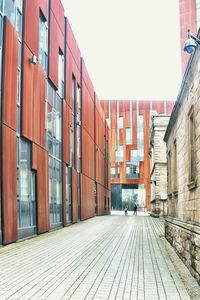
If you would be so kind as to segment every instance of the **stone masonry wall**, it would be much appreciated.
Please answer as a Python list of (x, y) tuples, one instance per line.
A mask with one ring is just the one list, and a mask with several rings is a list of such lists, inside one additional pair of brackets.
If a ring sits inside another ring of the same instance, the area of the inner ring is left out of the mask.
[[(178, 105), (179, 109), (175, 117), (176, 121), (173, 126), (167, 139), (167, 152), (172, 154), (172, 158), (171, 171), (168, 167), (168, 175), (171, 179), (171, 186), (168, 179), (168, 216), (166, 219), (166, 237), (176, 250), (179, 255), (200, 284), (200, 200), (200, 75), (200, 52), (198, 48), (193, 56), (188, 74), (183, 83)], [(190, 180), (190, 173), (189, 138), (189, 113), (192, 109), (193, 112), (195, 128), (195, 141), (196, 147), (195, 151), (196, 157), (195, 161), (196, 169), (195, 184), (191, 189)], [(177, 156), (177, 175), (175, 179), (175, 161), (173, 160), (174, 154), (174, 143), (176, 140)], [(177, 189), (174, 185), (175, 180), (177, 180)]]

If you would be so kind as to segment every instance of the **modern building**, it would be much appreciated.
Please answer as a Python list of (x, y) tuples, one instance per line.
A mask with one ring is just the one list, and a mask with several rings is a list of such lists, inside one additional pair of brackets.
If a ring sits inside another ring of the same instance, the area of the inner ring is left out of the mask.
[(8, 244), (31, 235), (38, 234), (98, 215), (110, 213), (109, 157), (108, 152), (109, 129), (106, 123), (104, 114), (99, 102), (68, 20), (64, 16), (64, 10), (60, 0), (0, 0), (0, 106), (1, 110), (0, 119), (1, 140), (0, 147), (1, 158), (0, 163), (1, 180), (0, 185), (1, 190), (0, 205), (0, 243)]
[(189, 28), (194, 36), (195, 35), (196, 35), (200, 26), (200, 0), (179, 0), (180, 23), (180, 37), (181, 47), (182, 67), (182, 75), (185, 72), (189, 58), (188, 54), (183, 51), (183, 49), (184, 43), (187, 37), (187, 32)]
[(146, 207), (149, 211), (151, 208), (151, 195), (150, 172), (149, 144), (150, 126), (150, 116), (152, 111), (157, 112), (157, 114), (171, 114), (174, 103), (173, 101), (132, 101), (102, 100), (101, 103), (111, 130), (110, 153), (111, 171), (110, 169), (111, 179), (111, 205), (113, 209), (120, 210), (127, 206), (131, 211), (135, 201), (141, 208)]
[(163, 140), (170, 116), (166, 115), (158, 115), (154, 114), (151, 118), (150, 137), (149, 156), (150, 154), (150, 170), (151, 192), (151, 210), (153, 216), (166, 215), (167, 213), (167, 165), (166, 148), (166, 144)]
[(164, 139), (167, 144), (168, 166), (168, 215), (166, 219), (165, 230), (166, 237), (176, 250), (179, 255), (191, 272), (200, 284), (200, 230), (200, 177), (200, 103), (199, 99), (200, 95), (200, 79), (199, 75), (200, 69), (200, 51), (198, 47), (190, 58), (183, 80), (181, 88), (174, 107)]

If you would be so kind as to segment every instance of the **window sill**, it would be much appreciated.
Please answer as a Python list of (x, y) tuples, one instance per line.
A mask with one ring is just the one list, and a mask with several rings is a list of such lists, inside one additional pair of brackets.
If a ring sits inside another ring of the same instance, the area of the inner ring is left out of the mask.
[(196, 187), (196, 179), (195, 181), (191, 181), (188, 185), (188, 189), (191, 190), (195, 189)]

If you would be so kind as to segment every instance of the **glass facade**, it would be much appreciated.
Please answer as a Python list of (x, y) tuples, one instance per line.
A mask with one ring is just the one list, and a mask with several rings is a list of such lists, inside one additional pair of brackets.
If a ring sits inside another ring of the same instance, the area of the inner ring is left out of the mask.
[(36, 233), (36, 208), (35, 185), (35, 173), (31, 169), (31, 143), (23, 139), (18, 137), (17, 140), (17, 198), (18, 220), (18, 234), (19, 238), (23, 238)]
[(123, 127), (123, 117), (118, 117), (118, 129), (124, 128)]
[(132, 143), (132, 128), (126, 128), (126, 143), (127, 145), (131, 145)]
[(115, 178), (115, 167), (111, 167), (110, 170), (110, 174), (111, 178)]
[(59, 55), (58, 70), (59, 74), (58, 75), (58, 92), (59, 94), (63, 99), (64, 95), (64, 56), (61, 50), (59, 50)]
[(47, 81), (46, 110), (46, 116), (47, 114), (46, 123), (46, 147), (49, 153), (50, 154), (56, 158), (60, 160), (61, 160), (62, 152), (62, 143), (61, 139), (62, 133), (62, 99), (58, 94), (51, 84)]
[(124, 146), (123, 145), (119, 145), (117, 146), (116, 155), (116, 162), (123, 162), (124, 160)]
[(73, 223), (72, 222), (72, 172), (71, 167), (66, 166), (66, 214), (67, 224)]
[(61, 161), (62, 157), (62, 98), (58, 94), (52, 85), (47, 81), (46, 107), (46, 147), (49, 154), (49, 191), (50, 213), (50, 224), (51, 228), (57, 227), (62, 225), (63, 218), (62, 213), (62, 165)]
[(50, 156), (49, 157), (49, 191), (50, 211), (50, 224), (51, 228), (54, 227), (61, 226), (62, 224), (63, 219), (62, 210), (62, 163), (56, 159)]
[(126, 178), (139, 178), (139, 163), (137, 162), (133, 163), (131, 162), (127, 162), (126, 165)]

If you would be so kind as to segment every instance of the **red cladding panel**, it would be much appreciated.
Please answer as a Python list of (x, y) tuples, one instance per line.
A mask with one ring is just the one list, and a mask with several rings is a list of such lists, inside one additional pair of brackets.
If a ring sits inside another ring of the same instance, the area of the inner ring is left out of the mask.
[(139, 101), (139, 114), (143, 114), (144, 111), (150, 111), (150, 101)]
[(60, 0), (50, 0), (50, 8), (52, 11), (60, 28), (60, 29), (64, 35), (64, 8), (62, 4), (62, 1)]
[(100, 102), (104, 112), (106, 118), (110, 117), (109, 116), (109, 101), (105, 100), (101, 100)]
[(92, 179), (94, 179), (94, 142), (91, 138), (90, 136), (84, 128), (82, 128), (82, 173), (91, 178)]
[(76, 80), (76, 84), (80, 86), (80, 70), (77, 65), (70, 50), (68, 46), (67, 45), (66, 61), (67, 59), (66, 70), (66, 93), (65, 97), (68, 105), (71, 107), (72, 107), (72, 102), (71, 104), (72, 98), (72, 75), (74, 76)]
[(34, 75), (34, 85), (33, 106), (33, 141), (43, 147), (45, 147), (45, 85), (46, 83), (45, 74), (41, 66), (39, 64), (35, 66)]
[(194, 36), (197, 32), (196, 15), (196, 1), (194, 0), (180, 0), (179, 2), (180, 22), (180, 34), (181, 40), (180, 38), (181, 46), (182, 66), (182, 74), (184, 74), (188, 61), (190, 56), (186, 53), (183, 50), (184, 43), (186, 39), (188, 29), (190, 29)]
[(39, 7), (41, 10), (46, 19), (47, 19), (48, 13), (48, 5), (47, 1), (49, 0), (39, 0)]
[(152, 110), (157, 112), (159, 114), (163, 114), (164, 112), (164, 101), (152, 101)]
[(16, 132), (3, 124), (2, 133), (2, 191), (2, 197), (3, 215), (5, 216), (3, 219), (3, 239), (4, 237), (3, 243), (8, 244), (16, 241), (18, 237), (17, 228), (17, 184), (16, 177), (17, 179), (16, 168)]
[(110, 100), (110, 113), (116, 113), (117, 111), (117, 101), (116, 100), (112, 100), (111, 102)]
[(4, 123), (16, 131), (16, 124), (17, 92), (17, 83), (18, 61), (18, 37), (16, 31), (10, 22), (6, 17), (5, 22), (5, 29), (4, 52), (4, 60), (3, 81), (4, 79), (3, 86), (3, 123)]
[(82, 77), (88, 91), (92, 100), (93, 102), (94, 100), (94, 88), (89, 75), (84, 62), (82, 58)]
[[(24, 41), (33, 54), (35, 54), (37, 57), (38, 55), (39, 31), (39, 4), (38, 0), (30, 1), (31, 0), (26, 0), (24, 3), (25, 11), (24, 30)], [(34, 27), (33, 25), (34, 23)]]
[(23, 80), (22, 99), (22, 135), (28, 139), (32, 141), (33, 137), (33, 99), (35, 91), (34, 88), (34, 73), (36, 66), (37, 65), (31, 64), (29, 60), (32, 55), (32, 54), (25, 44), (24, 46), (23, 69), (23, 75), (22, 82)]
[(67, 40), (67, 45), (70, 51), (77, 66), (79, 71), (80, 71), (81, 67), (81, 58), (80, 60), (81, 54), (78, 45), (76, 41), (69, 22), (68, 19), (66, 23)]
[(174, 101), (166, 101), (167, 113), (168, 114), (170, 115), (172, 112), (174, 105)]
[(92, 138), (94, 141), (94, 103), (86, 86), (84, 82), (83, 81), (82, 88), (82, 121), (83, 125), (88, 132), (89, 134)]

